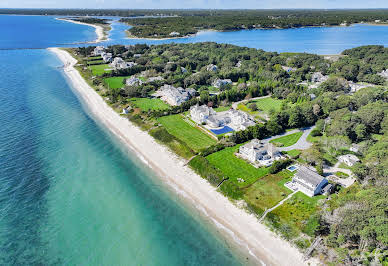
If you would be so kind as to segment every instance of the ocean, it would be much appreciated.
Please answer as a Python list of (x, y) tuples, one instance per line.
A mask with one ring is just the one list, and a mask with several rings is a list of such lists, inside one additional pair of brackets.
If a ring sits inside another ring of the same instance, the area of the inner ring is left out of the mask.
[[(162, 184), (153, 172), (121, 145), (118, 140), (90, 116), (69, 85), (61, 68), (61, 63), (54, 54), (44, 49), (29, 50), (0, 50), (0, 243), (0, 265), (242, 265), (242, 260), (225, 241), (222, 236), (193, 209), (182, 203), (181, 199)], [(1, 42), (2, 47), (12, 48), (50, 46), (56, 43), (94, 40), (95, 36), (92, 28), (61, 22), (45, 17), (14, 17), (5, 25), (12, 26), (14, 30), (4, 29), (5, 24), (0, 22), (0, 32), (4, 37)], [(25, 39), (16, 33), (24, 32), (29, 31)]]

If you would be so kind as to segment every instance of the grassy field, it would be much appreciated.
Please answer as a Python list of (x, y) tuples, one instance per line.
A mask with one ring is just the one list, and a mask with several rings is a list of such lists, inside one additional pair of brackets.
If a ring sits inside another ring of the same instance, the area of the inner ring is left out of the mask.
[(178, 115), (171, 115), (169, 116), (165, 116), (158, 119), (159, 122), (166, 128), (169, 133), (185, 143), (192, 149), (195, 151), (199, 151), (202, 149), (212, 145), (216, 143), (217, 141), (199, 129), (192, 125), (186, 122), (182, 116)]
[(268, 175), (260, 179), (245, 190), (245, 194), (244, 198), (248, 204), (252, 207), (257, 214), (261, 215), (265, 210), (270, 208), (274, 206), (292, 192), (288, 189), (283, 184), (291, 180), (292, 175), (289, 171), (285, 170), (275, 175)]
[(296, 143), (303, 134), (303, 132), (298, 132), (272, 140), (270, 142), (276, 145), (276, 146), (287, 147), (292, 145)]
[(88, 66), (89, 65), (93, 65), (104, 64), (104, 61), (102, 60), (94, 60), (90, 61), (87, 61)]
[[(268, 114), (271, 109), (274, 109), (275, 111), (279, 111), (283, 102), (283, 100), (276, 99), (269, 97), (267, 98), (265, 98), (252, 101), (252, 102), (256, 103), (258, 108), (264, 112)], [(248, 105), (249, 107), (249, 102)]]
[(322, 194), (321, 196), (309, 197), (305, 195), (301, 192), (297, 192), (292, 198), (288, 200), (282, 205), (277, 208), (267, 215), (266, 219), (270, 219), (273, 226), (281, 231), (286, 238), (293, 238), (297, 236), (302, 232), (310, 236), (313, 236), (315, 231), (319, 225), (319, 221), (315, 214), (316, 214), (319, 208), (318, 205), (318, 201), (325, 198)]
[[(225, 148), (225, 149), (218, 152), (212, 154), (206, 157), (210, 163), (219, 169), (228, 177), (240, 187), (244, 187), (253, 183), (260, 178), (264, 176), (269, 173), (269, 168), (256, 168), (244, 160), (237, 157), (233, 154), (238, 151), (238, 148), (242, 145), (236, 145), (238, 146)], [(238, 182), (236, 178), (241, 178), (245, 180), (245, 182)]]
[(216, 108), (214, 108), (214, 111), (219, 112), (227, 111), (231, 108), (230, 104), (229, 106), (220, 106)]
[(295, 157), (301, 154), (301, 151), (299, 150), (293, 149), (295, 150), (286, 151), (285, 153), (292, 157)]
[(102, 74), (111, 72), (113, 70), (104, 70), (110, 68), (111, 67), (107, 64), (102, 64), (98, 65), (92, 65), (88, 67), (91, 69), (93, 75), (98, 76), (102, 75)]
[(109, 88), (123, 88), (124, 86), (124, 82), (123, 84), (124, 79), (129, 78), (131, 77), (129, 76), (122, 76), (120, 77), (115, 77), (105, 78), (104, 80), (107, 85), (109, 85)]
[(141, 98), (131, 98), (129, 101), (136, 107), (141, 109), (142, 111), (155, 110), (166, 110), (170, 108), (170, 106), (159, 99)]

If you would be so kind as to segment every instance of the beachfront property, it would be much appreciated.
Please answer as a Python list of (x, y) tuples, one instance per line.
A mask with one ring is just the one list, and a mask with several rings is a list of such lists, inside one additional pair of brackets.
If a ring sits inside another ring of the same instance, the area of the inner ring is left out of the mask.
[(311, 82), (317, 83), (321, 83), (327, 81), (329, 77), (325, 75), (324, 75), (320, 72), (316, 72), (314, 73), (313, 73), (311, 78)]
[[(209, 119), (211, 120), (208, 119), (213, 117), (211, 116), (216, 116), (216, 112), (214, 111), (212, 107), (208, 107), (207, 105), (198, 106), (200, 105), (195, 105), (190, 108), (190, 115), (192, 120), (199, 124), (212, 124), (212, 121), (216, 119)], [(219, 127), (219, 123), (216, 124), (215, 127)]]
[(384, 70), (382, 72), (378, 73), (378, 75), (384, 78), (388, 79), (388, 69)]
[(237, 131), (244, 130), (251, 126), (254, 126), (256, 123), (253, 117), (244, 112), (237, 110), (231, 109), (227, 111), (221, 112), (215, 112), (212, 108), (205, 105), (201, 106), (196, 105), (190, 108), (190, 113), (192, 120), (199, 124), (206, 124), (208, 129), (214, 132), (213, 129), (225, 126), (229, 127), (231, 131)]
[(281, 154), (272, 143), (268, 143), (264, 144), (259, 139), (253, 139), (253, 140), (244, 145), (239, 148), (238, 156), (239, 156), (259, 166), (271, 166), (274, 161), (282, 158)]
[(349, 92), (352, 93), (354, 93), (361, 89), (373, 86), (372, 84), (362, 84), (356, 83), (349, 81), (348, 84), (349, 88)]
[(295, 191), (297, 190), (301, 192), (310, 197), (321, 194), (326, 194), (330, 192), (332, 187), (328, 180), (311, 169), (305, 166), (299, 166), (299, 167), (296, 173), (293, 177), (292, 181), (285, 183), (285, 186)]
[(212, 86), (213, 86), (219, 89), (222, 88), (223, 88), (228, 85), (232, 84), (232, 83), (231, 79), (215, 79), (212, 84)]
[(152, 77), (148, 78), (148, 82), (161, 81), (165, 80), (164, 79), (163, 77), (159, 76), (154, 76), (156, 77)]
[(102, 58), (104, 62), (111, 62), (112, 60), (112, 53), (107, 53), (103, 52), (101, 55)]
[(127, 86), (138, 86), (143, 84), (143, 81), (136, 77), (133, 76), (131, 77), (125, 80), (127, 81), (125, 82)]
[(124, 69), (131, 68), (137, 64), (133, 62), (128, 62), (124, 61), (121, 57), (115, 57), (111, 63), (110, 62), (110, 66), (114, 69)]
[(105, 48), (102, 46), (97, 46), (97, 48), (96, 46), (92, 52), (92, 55), (95, 56), (100, 56), (105, 52)]
[(184, 89), (181, 87), (177, 88), (171, 85), (165, 84), (165, 85), (161, 87), (158, 91), (153, 94), (154, 97), (159, 97), (164, 101), (169, 104), (173, 106), (178, 106), (187, 101), (196, 95), (196, 91), (194, 89), (190, 88)]
[(345, 154), (347, 155), (342, 155), (337, 158), (339, 162), (344, 163), (349, 166), (351, 167), (355, 164), (360, 161), (358, 157), (352, 154)]
[(286, 66), (282, 66), (282, 69), (287, 72), (290, 73), (288, 72), (296, 71), (296, 68), (294, 68)]
[(173, 36), (178, 36), (181, 34), (178, 32), (174, 32), (176, 31), (172, 32), (168, 35)]
[(211, 64), (207, 66), (206, 65), (206, 70), (212, 72), (216, 72), (218, 69), (217, 65)]

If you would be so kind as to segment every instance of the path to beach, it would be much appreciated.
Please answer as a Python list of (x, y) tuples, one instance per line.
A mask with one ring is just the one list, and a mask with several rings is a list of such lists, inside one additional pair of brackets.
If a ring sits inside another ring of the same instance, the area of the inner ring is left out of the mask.
[(287, 242), (281, 239), (258, 221), (256, 217), (237, 207), (206, 181), (185, 165), (185, 161), (174, 154), (164, 146), (158, 143), (149, 135), (135, 126), (125, 118), (116, 113), (113, 109), (109, 107), (95, 90), (91, 88), (81, 76), (79, 72), (73, 67), (77, 62), (68, 52), (55, 48), (48, 48), (58, 56), (65, 66), (65, 73), (71, 82), (73, 88), (85, 106), (86, 111), (90, 113), (101, 122), (125, 144), (131, 150), (160, 176), (161, 180), (168, 184), (182, 199), (198, 209), (204, 216), (218, 227), (228, 239), (233, 239), (237, 245), (267, 265), (307, 265), (308, 261), (312, 265), (318, 265), (317, 260), (304, 261), (301, 253)]

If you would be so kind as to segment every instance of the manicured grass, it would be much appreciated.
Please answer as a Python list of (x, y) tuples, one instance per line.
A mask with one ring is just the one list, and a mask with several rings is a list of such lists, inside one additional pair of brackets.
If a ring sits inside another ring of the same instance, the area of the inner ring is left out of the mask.
[(107, 64), (102, 64), (98, 65), (93, 65), (88, 67), (92, 70), (92, 74), (98, 76), (102, 75), (102, 74), (111, 72), (113, 70), (106, 70), (104, 69), (108, 69), (111, 67)]
[(192, 149), (197, 152), (216, 143), (217, 141), (199, 129), (194, 126), (187, 123), (181, 115), (171, 115), (169, 116), (165, 116), (158, 119), (159, 122), (166, 128), (169, 133), (185, 143)]
[(346, 173), (342, 172), (339, 171), (335, 173), (336, 176), (340, 178), (347, 178), (350, 176)]
[(299, 150), (293, 149), (295, 150), (286, 151), (285, 153), (292, 157), (295, 157), (301, 154), (301, 151)]
[(272, 140), (269, 142), (273, 143), (278, 146), (287, 147), (292, 145), (296, 143), (303, 134), (303, 132), (298, 132), (285, 136)]
[[(234, 155), (238, 150), (241, 145), (226, 148), (218, 152), (212, 154), (206, 157), (210, 163), (219, 169), (228, 177), (240, 187), (244, 187), (253, 183), (260, 178), (264, 176), (269, 173), (269, 168), (256, 168), (244, 160), (239, 158)], [(245, 182), (238, 182), (236, 178), (241, 178), (245, 180)]]
[(231, 108), (230, 104), (229, 106), (220, 106), (216, 108), (214, 108), (214, 111), (219, 112), (227, 111)]
[(101, 56), (91, 56), (93, 57), (89, 57), (86, 59), (91, 60), (98, 60), (102, 59)]
[(141, 109), (142, 111), (155, 110), (166, 110), (170, 108), (170, 106), (159, 99), (157, 99), (151, 98), (153, 99), (147, 98), (131, 98), (129, 101), (136, 107)]
[(309, 135), (308, 135), (306, 140), (311, 143), (314, 143), (319, 141), (321, 137), (322, 136), (318, 136), (314, 137), (311, 135), (311, 131)]
[(313, 236), (315, 231), (319, 225), (319, 221), (315, 214), (319, 211), (318, 200), (326, 198), (322, 194), (321, 196), (309, 197), (301, 192), (297, 192), (293, 197), (285, 202), (280, 206), (268, 214), (267, 218), (271, 223), (274, 227), (281, 231), (286, 238), (293, 238), (297, 236), (300, 232), (304, 232), (308, 235)]
[[(283, 102), (283, 100), (276, 99), (269, 97), (267, 98), (265, 98), (252, 101), (252, 102), (256, 103), (258, 108), (268, 114), (272, 108), (273, 109), (276, 111), (279, 111)], [(249, 107), (249, 103), (251, 103), (250, 101), (248, 104)]]
[(245, 194), (244, 198), (247, 202), (254, 210), (257, 214), (261, 215), (265, 210), (270, 208), (274, 206), (290, 194), (291, 190), (287, 189), (283, 184), (291, 180), (291, 175), (289, 171), (283, 171), (274, 175), (268, 175), (260, 179), (245, 190)]
[(102, 60), (94, 60), (90, 61), (87, 61), (88, 66), (89, 65), (93, 65), (104, 64), (104, 61)]
[(106, 78), (104, 79), (105, 83), (110, 87), (108, 88), (122, 88), (126, 85), (122, 82), (127, 78), (130, 78), (130, 76), (121, 76), (119, 77), (114, 77)]

